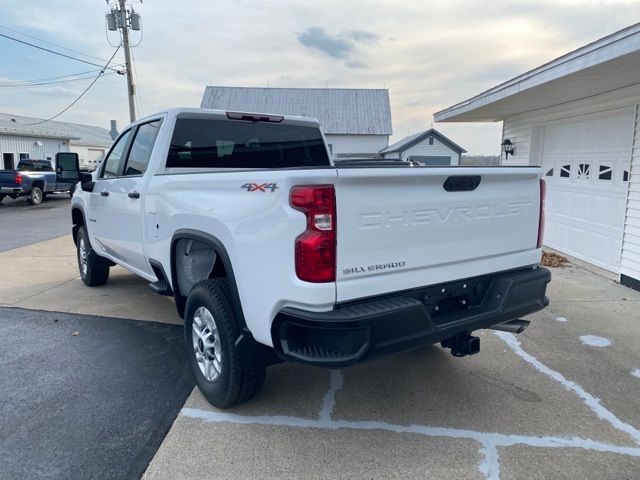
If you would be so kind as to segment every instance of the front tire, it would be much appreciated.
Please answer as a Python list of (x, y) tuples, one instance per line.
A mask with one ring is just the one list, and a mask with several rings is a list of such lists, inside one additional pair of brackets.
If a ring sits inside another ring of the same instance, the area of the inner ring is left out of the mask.
[(43, 194), (42, 190), (38, 187), (32, 187), (30, 194), (28, 198), (28, 203), (33, 206), (36, 206), (41, 204), (43, 200)]
[[(265, 375), (265, 365), (256, 359), (243, 358), (244, 353), (235, 345), (241, 331), (233, 310), (226, 279), (217, 278), (196, 282), (186, 301), (184, 332), (186, 354), (195, 380), (204, 397), (216, 408), (227, 408), (243, 402), (254, 396), (261, 389)], [(241, 365), (251, 365), (242, 369)]]
[(77, 235), (77, 251), (78, 265), (81, 278), (84, 284), (88, 286), (98, 286), (103, 285), (107, 282), (109, 275), (109, 270), (110, 264), (107, 260), (97, 255), (90, 245), (88, 235), (84, 226), (80, 226)]

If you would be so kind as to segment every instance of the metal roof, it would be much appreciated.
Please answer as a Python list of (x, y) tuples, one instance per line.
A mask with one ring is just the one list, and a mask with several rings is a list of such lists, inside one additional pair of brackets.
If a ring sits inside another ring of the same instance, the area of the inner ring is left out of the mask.
[(0, 134), (60, 139), (69, 140), (71, 144), (83, 145), (101, 147), (109, 147), (113, 142), (109, 134), (109, 129), (94, 126), (55, 121), (50, 121), (36, 125), (28, 125), (43, 120), (38, 118), (28, 117), (10, 114), (0, 113)]
[(346, 89), (324, 88), (262, 88), (240, 87), (206, 86), (200, 108), (241, 111), (312, 117), (317, 118), (326, 134), (355, 134), (392, 135), (391, 114), (388, 89)]
[(380, 154), (390, 153), (403, 151), (418, 143), (423, 140), (432, 136), (438, 139), (439, 141), (458, 153), (466, 153), (467, 151), (436, 130), (432, 128), (406, 137), (380, 151)]
[(640, 22), (593, 42), (475, 96), (434, 114), (435, 122), (498, 121), (513, 115), (594, 96), (633, 85), (639, 83), (640, 73)]

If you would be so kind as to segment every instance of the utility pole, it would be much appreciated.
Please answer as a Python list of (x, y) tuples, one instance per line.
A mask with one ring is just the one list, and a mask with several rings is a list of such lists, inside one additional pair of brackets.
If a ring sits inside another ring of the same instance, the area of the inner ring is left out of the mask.
[(120, 10), (123, 20), (121, 29), (122, 31), (123, 45), (125, 57), (127, 82), (128, 86), (128, 97), (130, 120), (132, 122), (136, 121), (135, 102), (134, 104), (135, 94), (135, 85), (133, 80), (129, 36), (128, 21), (126, 9), (125, 0), (119, 0)]
[[(135, 102), (135, 86), (133, 77), (129, 34), (129, 30), (141, 30), (141, 24), (140, 15), (132, 10), (126, 9), (126, 0), (117, 0), (118, 4), (112, 8), (111, 12), (106, 14), (106, 21), (108, 30), (112, 31), (121, 30), (122, 40), (122, 45), (124, 49), (125, 59), (130, 121), (133, 122), (136, 120)], [(110, 4), (109, 0), (107, 0), (107, 4)]]

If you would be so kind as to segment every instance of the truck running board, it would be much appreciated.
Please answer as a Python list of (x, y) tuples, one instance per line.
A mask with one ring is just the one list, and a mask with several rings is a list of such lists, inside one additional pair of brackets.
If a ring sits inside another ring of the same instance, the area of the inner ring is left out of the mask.
[(168, 296), (173, 296), (172, 290), (168, 282), (164, 279), (160, 279), (155, 282), (149, 283), (149, 286), (156, 294)]

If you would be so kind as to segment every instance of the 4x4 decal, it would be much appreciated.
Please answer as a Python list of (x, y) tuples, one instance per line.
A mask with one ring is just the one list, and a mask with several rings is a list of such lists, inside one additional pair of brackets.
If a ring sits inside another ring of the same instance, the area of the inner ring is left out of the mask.
[(275, 192), (275, 190), (279, 188), (276, 183), (265, 183), (261, 184), (253, 183), (247, 183), (243, 185), (242, 184), (241, 189), (245, 189), (249, 192), (254, 192), (259, 191), (264, 192), (268, 191)]

